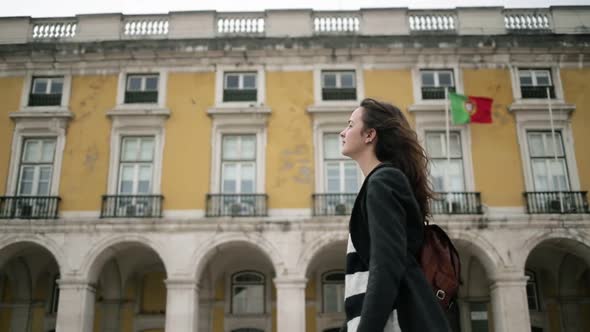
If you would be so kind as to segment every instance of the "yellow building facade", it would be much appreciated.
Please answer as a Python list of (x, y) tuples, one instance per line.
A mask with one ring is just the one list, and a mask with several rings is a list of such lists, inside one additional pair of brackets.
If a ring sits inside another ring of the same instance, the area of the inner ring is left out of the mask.
[[(339, 133), (362, 98), (374, 98), (396, 104), (407, 117), (431, 158), (431, 180), (438, 197), (432, 202), (433, 222), (445, 227), (461, 253), (463, 283), (455, 307), (448, 314), (455, 331), (581, 331), (590, 329), (590, 218), (587, 195), (590, 184), (590, 143), (589, 36), (581, 27), (590, 19), (589, 7), (554, 7), (521, 11), (498, 8), (442, 10), (379, 9), (350, 12), (322, 12), (291, 10), (250, 13), (183, 12), (147, 16), (87, 15), (58, 19), (0, 18), (0, 186), (5, 192), (0, 201), (0, 331), (105, 331), (322, 332), (338, 330), (343, 322), (344, 272), (348, 217), (363, 178), (355, 163), (339, 154)], [(450, 125), (447, 134), (445, 90), (493, 99), (491, 124)]]

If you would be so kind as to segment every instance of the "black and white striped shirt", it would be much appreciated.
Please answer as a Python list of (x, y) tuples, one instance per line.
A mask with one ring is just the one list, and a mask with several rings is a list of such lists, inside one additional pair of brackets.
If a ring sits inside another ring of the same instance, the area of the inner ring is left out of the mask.
[[(345, 279), (345, 306), (349, 319), (346, 324), (347, 332), (356, 332), (360, 319), (363, 302), (367, 287), (369, 276), (369, 267), (364, 264), (354, 247), (349, 234), (346, 259), (347, 259)], [(394, 310), (390, 316), (384, 329), (384, 332), (393, 332), (400, 331)]]

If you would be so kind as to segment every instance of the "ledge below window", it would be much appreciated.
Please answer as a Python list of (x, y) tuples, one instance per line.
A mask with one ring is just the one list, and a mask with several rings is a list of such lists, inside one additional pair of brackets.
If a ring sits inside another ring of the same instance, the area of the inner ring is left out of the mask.
[(412, 113), (417, 112), (443, 112), (444, 115), (445, 105), (445, 103), (443, 99), (442, 101), (429, 103), (420, 103), (411, 105), (408, 107), (408, 111)]
[(324, 104), (312, 105), (307, 108), (308, 113), (343, 113), (343, 112), (348, 114), (353, 112), (359, 106), (359, 102), (356, 101), (352, 102), (344, 102), (336, 104)]
[(160, 116), (169, 117), (170, 113), (169, 109), (160, 107), (134, 107), (132, 108), (128, 107), (118, 106), (105, 114), (112, 117), (115, 116)]
[(69, 111), (67, 107), (63, 107), (51, 107), (31, 108), (27, 107), (23, 108), (19, 111), (10, 113), (10, 118), (17, 119), (33, 119), (40, 118), (38, 119), (49, 118), (63, 118), (68, 120), (74, 117), (73, 113)]
[(271, 109), (267, 107), (263, 106), (215, 106), (217, 107), (212, 107), (207, 110), (207, 114), (211, 115), (232, 114), (271, 114)]
[[(543, 102), (538, 100), (534, 101), (520, 100), (515, 102), (508, 107), (509, 111), (513, 112), (522, 111), (547, 111), (549, 107), (547, 101)], [(553, 111), (560, 111), (573, 112), (576, 108), (576, 106), (572, 104), (568, 104), (562, 101), (556, 101), (552, 100), (551, 104), (550, 104)]]

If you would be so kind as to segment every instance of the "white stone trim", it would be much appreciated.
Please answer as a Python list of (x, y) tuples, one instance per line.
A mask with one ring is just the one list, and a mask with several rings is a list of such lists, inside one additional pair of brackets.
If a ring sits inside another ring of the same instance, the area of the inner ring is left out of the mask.
[(422, 99), (421, 88), (421, 79), (420, 70), (438, 70), (451, 69), (453, 72), (453, 79), (455, 83), (455, 92), (459, 94), (464, 94), (463, 79), (463, 72), (459, 64), (458, 59), (454, 59), (453, 61), (446, 62), (426, 62), (421, 57), (413, 68), (412, 66), (411, 72), (413, 88), (413, 92), (415, 104), (429, 105), (444, 108), (445, 101), (444, 99), (438, 100), (426, 100)]
[(188, 209), (184, 210), (164, 210), (163, 213), (163, 218), (165, 219), (169, 218), (179, 220), (189, 220), (200, 219), (205, 217), (205, 210), (197, 209)]
[(300, 219), (298, 218), (304, 217), (306, 218), (311, 217), (312, 213), (312, 209), (310, 208), (295, 208), (293, 209), (268, 209), (268, 217), (271, 218), (295, 218)]
[[(24, 140), (27, 138), (56, 137), (56, 142), (53, 168), (52, 181), (49, 196), (58, 196), (60, 183), (64, 148), (65, 149), (66, 131), (69, 120), (72, 116), (70, 112), (64, 113), (53, 113), (49, 119), (45, 116), (38, 116), (35, 113), (27, 111), (21, 111), (10, 114), (16, 121), (12, 142), (9, 170), (6, 185), (6, 196), (16, 195), (17, 190), (20, 159), (22, 152)], [(33, 114), (24, 116), (29, 113)]]
[(554, 63), (549, 63), (535, 62), (535, 64), (514, 62), (509, 65), (513, 96), (515, 104), (547, 104), (547, 98), (536, 99), (530, 98), (522, 99), (519, 75), (519, 68), (536, 69), (534, 68), (543, 69), (550, 69), (551, 73), (551, 80), (552, 80), (555, 92), (555, 97), (551, 102), (564, 103), (564, 97), (561, 77), (559, 67)]
[(152, 187), (152, 194), (156, 195), (161, 193), (162, 160), (165, 141), (165, 121), (169, 115), (169, 111), (165, 110), (159, 110), (154, 112), (146, 111), (132, 111), (116, 109), (106, 114), (112, 118), (112, 122), (110, 146), (110, 156), (107, 191), (107, 194), (113, 195), (117, 194), (117, 184), (119, 168), (120, 151), (121, 141), (124, 136), (154, 136), (154, 157)]
[[(527, 131), (532, 130), (540, 130), (545, 131), (550, 130), (550, 120), (547, 105), (538, 109), (518, 109), (511, 106), (511, 110), (515, 112), (516, 118), (517, 133), (521, 154), (524, 178), (525, 178), (525, 187), (526, 191), (534, 191), (534, 181), (533, 183), (527, 136)], [(566, 159), (567, 169), (569, 177), (571, 191), (577, 191), (581, 190), (574, 147), (574, 139), (570, 117), (573, 108), (567, 107), (559, 108), (553, 110), (554, 127), (556, 131), (561, 131)]]
[[(125, 67), (119, 71), (118, 80), (116, 102), (116, 109), (146, 109), (163, 108), (166, 106), (167, 90), (168, 68), (140, 67)], [(158, 99), (157, 103), (149, 103), (127, 104), (124, 103), (126, 89), (127, 77), (128, 74), (158, 74)]]
[[(23, 86), (20, 103), (20, 109), (24, 111), (67, 111), (69, 107), (69, 103), (71, 91), (71, 82), (72, 76), (70, 71), (58, 70), (37, 70), (33, 71), (26, 71)], [(34, 76), (63, 76), (64, 79), (61, 102), (59, 106), (28, 106), (29, 96), (32, 86), (32, 80)]]
[(218, 114), (210, 113), (213, 118), (212, 127), (212, 148), (210, 188), (210, 194), (221, 193), (221, 155), (222, 137), (226, 134), (252, 134), (256, 135), (256, 193), (265, 193), (266, 189), (265, 184), (267, 128), (267, 117), (271, 112), (255, 113), (257, 114), (248, 113)]
[[(347, 64), (320, 64), (312, 66), (313, 67), (314, 105), (331, 106), (347, 108), (357, 107), (365, 97), (364, 80), (364, 75), (362, 65), (353, 63), (349, 63)], [(324, 101), (322, 98), (322, 86), (321, 73), (325, 70), (351, 70), (355, 71), (356, 92), (357, 98), (356, 100), (344, 101)], [(352, 112), (353, 109), (349, 111)]]
[[(471, 150), (471, 129), (469, 124), (461, 125), (456, 125), (450, 124), (450, 131), (459, 132), (461, 137), (461, 145), (463, 158), (464, 179), (465, 191), (470, 192), (476, 191), (474, 180), (473, 161)], [(414, 110), (417, 135), (420, 143), (425, 148), (425, 136), (427, 131), (446, 131), (445, 121), (444, 106), (442, 108), (432, 111), (420, 111)], [(449, 113), (449, 122), (451, 116)]]
[(100, 218), (100, 214), (101, 214), (99, 210), (93, 211), (86, 211), (80, 210), (82, 211), (66, 211), (60, 212), (60, 217), (63, 219), (96, 219)]
[[(246, 66), (238, 65), (217, 65), (215, 71), (216, 75), (215, 82), (215, 105), (218, 107), (236, 107), (243, 108), (264, 106), (266, 102), (266, 84), (265, 69), (264, 65), (250, 65)], [(241, 102), (223, 102), (224, 78), (224, 72), (256, 72), (257, 94), (257, 101)]]

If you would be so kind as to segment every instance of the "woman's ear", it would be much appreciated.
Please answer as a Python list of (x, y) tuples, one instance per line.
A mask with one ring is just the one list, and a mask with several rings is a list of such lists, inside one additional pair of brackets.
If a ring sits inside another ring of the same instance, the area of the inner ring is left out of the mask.
[(376, 131), (373, 127), (366, 132), (366, 137), (365, 142), (367, 143), (371, 143), (377, 139)]

